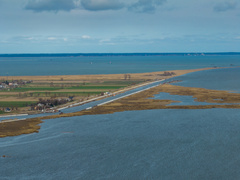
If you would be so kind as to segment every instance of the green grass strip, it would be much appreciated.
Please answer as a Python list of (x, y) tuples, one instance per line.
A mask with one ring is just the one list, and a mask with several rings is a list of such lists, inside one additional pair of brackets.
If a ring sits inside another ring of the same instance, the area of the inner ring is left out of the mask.
[(122, 88), (127, 86), (75, 86), (73, 87), (69, 87), (64, 89), (90, 89), (88, 90), (93, 89), (117, 89)]
[(25, 107), (34, 103), (36, 103), (36, 101), (0, 101), (0, 107)]

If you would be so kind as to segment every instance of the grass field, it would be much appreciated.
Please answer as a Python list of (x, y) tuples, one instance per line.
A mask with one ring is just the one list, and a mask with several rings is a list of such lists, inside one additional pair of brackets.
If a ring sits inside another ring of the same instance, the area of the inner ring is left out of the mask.
[[(55, 80), (57, 81), (34, 81), (31, 83), (16, 88), (0, 90), (0, 107), (3, 108), (9, 107), (12, 108), (23, 108), (38, 102), (40, 98), (46, 99), (57, 98), (66, 98), (70, 96), (74, 96), (74, 100), (81, 100), (88, 97), (92, 96), (99, 95), (108, 91), (112, 92), (125, 87), (142, 82), (138, 80), (133, 81), (119, 80), (116, 81), (112, 80), (100, 80), (96, 81), (96, 80), (86, 82), (74, 80), (75, 81), (66, 80), (68, 81), (62, 80), (64, 81)], [(2, 114), (6, 114), (3, 111)]]
[(103, 89), (107, 89), (112, 90), (122, 88), (128, 86), (126, 85), (120, 85), (116, 86), (111, 85), (107, 86), (88, 85), (84, 86), (86, 85), (82, 86), (78, 86), (64, 87), (54, 87), (44, 86), (38, 87), (40, 86), (34, 87), (21, 87), (8, 90), (2, 90), (2, 92), (20, 92), (37, 91), (55, 91), (64, 89), (66, 90), (77, 89), (75, 90), (90, 89), (98, 90)]
[[(166, 79), (174, 76), (165, 77), (167, 76), (161, 77), (162, 72), (155, 72), (151, 73), (141, 73), (131, 74), (131, 79), (126, 79), (124, 74), (95, 75), (88, 75), (54, 76), (31, 76), (13, 77), (9, 77), (9, 79), (16, 80), (29, 80), (32, 82), (17, 88), (0, 90), (0, 107), (25, 107), (33, 103), (38, 102), (40, 98), (45, 99), (52, 99), (50, 98), (62, 99), (66, 98), (70, 96), (74, 96), (73, 100), (77, 101), (81, 101), (90, 97), (91, 96), (100, 95), (106, 92), (113, 92), (123, 88), (141, 83), (147, 81), (153, 80)], [(210, 69), (209, 67), (205, 69), (191, 70), (178, 70), (174, 71), (175, 75), (176, 76), (191, 72)]]
[(33, 96), (37, 97), (35, 96), (46, 97), (54, 96), (58, 97), (71, 96), (83, 96), (85, 97), (91, 95), (97, 95), (102, 93), (102, 91), (89, 92), (87, 91), (85, 92), (35, 92), (34, 91)]
[(0, 101), (0, 107), (25, 107), (32, 104), (32, 103), (36, 103), (38, 101)]

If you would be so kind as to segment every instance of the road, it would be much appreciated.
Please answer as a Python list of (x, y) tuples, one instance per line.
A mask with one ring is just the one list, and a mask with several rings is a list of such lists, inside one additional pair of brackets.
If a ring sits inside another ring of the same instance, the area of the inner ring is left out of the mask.
[[(67, 106), (62, 108), (59, 108), (60, 111), (64, 113), (68, 113), (77, 112), (83, 110), (92, 108), (94, 106), (98, 106), (106, 104), (125, 97), (141, 92), (159, 85), (160, 84), (166, 80), (159, 80), (157, 81), (156, 81), (139, 85), (134, 87), (134, 89), (132, 88), (124, 89), (116, 92), (111, 95), (112, 96), (106, 95), (102, 96), (87, 100), (86, 101), (72, 104), (71, 107)], [(15, 121), (18, 119), (24, 120), (25, 119), (30, 118), (47, 116), (56, 114), (60, 114), (58, 113), (42, 113), (40, 114), (28, 115), (22, 114), (24, 115), (20, 115), (0, 117), (0, 122), (4, 120), (13, 120), (13, 116)]]

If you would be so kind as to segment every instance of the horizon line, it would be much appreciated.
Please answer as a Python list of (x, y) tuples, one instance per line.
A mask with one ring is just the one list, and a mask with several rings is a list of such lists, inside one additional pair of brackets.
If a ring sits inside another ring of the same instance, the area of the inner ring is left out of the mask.
[(114, 56), (116, 55), (120, 56), (137, 55), (148, 55), (152, 56), (157, 55), (203, 55), (201, 56), (208, 55), (240, 55), (240, 52), (135, 52), (127, 53), (124, 52), (120, 53), (0, 53), (0, 57), (15, 56), (59, 56), (57, 55), (66, 56), (92, 56), (90, 55), (97, 56), (104, 56), (110, 55)]

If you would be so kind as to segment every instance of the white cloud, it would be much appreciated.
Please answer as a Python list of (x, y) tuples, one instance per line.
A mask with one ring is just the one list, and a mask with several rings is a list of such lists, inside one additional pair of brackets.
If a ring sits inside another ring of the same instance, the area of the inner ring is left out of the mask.
[(28, 37), (25, 39), (29, 40), (33, 40), (35, 38), (31, 37)]
[(80, 38), (85, 39), (91, 39), (91, 37), (87, 35), (84, 35)]
[(110, 42), (112, 40), (108, 39), (102, 39), (98, 42), (102, 43), (106, 42)]
[(53, 37), (49, 37), (46, 39), (51, 40), (56, 40), (58, 38)]
[(158, 6), (159, 6), (166, 2), (168, 0), (26, 0), (28, 4), (24, 5), (26, 10), (31, 10), (35, 12), (51, 11), (54, 12), (63, 11), (80, 10), (82, 6), (82, 8), (89, 11), (100, 11), (113, 10), (117, 10), (125, 8), (129, 8), (127, 9), (134, 12), (143, 12), (145, 13), (154, 12)]

